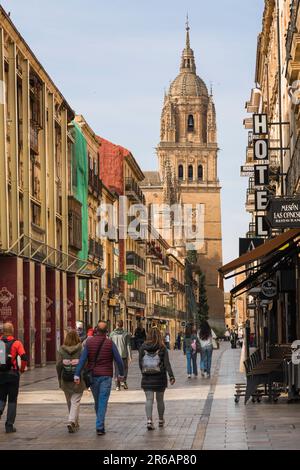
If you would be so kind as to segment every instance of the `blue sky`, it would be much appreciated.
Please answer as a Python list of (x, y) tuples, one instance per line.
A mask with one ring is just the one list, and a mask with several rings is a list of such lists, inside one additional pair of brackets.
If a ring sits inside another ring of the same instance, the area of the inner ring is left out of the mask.
[(191, 45), (195, 52), (198, 74), (208, 83), (213, 82), (217, 113), (220, 151), (219, 158), (219, 175), (222, 185), (223, 236), (224, 263), (238, 255), (238, 238), (247, 231), (249, 218), (244, 209), (247, 180), (239, 175), (240, 167), (245, 158), (247, 135), (241, 123), (246, 114), (244, 107), (254, 80), (257, 36), (261, 29), (264, 0), (216, 0), (212, 2), (201, 0), (110, 0), (6, 0), (1, 2), (6, 11), (10, 11), (12, 20), (75, 111), (84, 115), (95, 132), (112, 141), (130, 149), (143, 169), (149, 170), (158, 168), (155, 148), (159, 141), (160, 117), (164, 90), (178, 73), (181, 53), (185, 42), (185, 15), (189, 12), (191, 32)]

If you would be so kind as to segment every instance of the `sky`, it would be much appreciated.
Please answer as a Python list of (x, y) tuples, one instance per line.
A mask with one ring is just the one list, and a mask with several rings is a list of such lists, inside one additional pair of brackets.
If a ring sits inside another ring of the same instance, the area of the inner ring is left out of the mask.
[(83, 115), (96, 133), (131, 150), (143, 170), (156, 170), (158, 166), (155, 148), (159, 142), (160, 132), (160, 120), (164, 91), (178, 74), (181, 54), (185, 41), (185, 24), (187, 11), (190, 19), (191, 46), (195, 53), (198, 74), (209, 86), (212, 82), (218, 120), (219, 162), (219, 176), (222, 187), (223, 257), (225, 263), (238, 256), (239, 240), (248, 230), (249, 216), (245, 211), (247, 178), (240, 178), (240, 167), (245, 161), (247, 134), (241, 123), (246, 116), (245, 103), (249, 98), (254, 82), (257, 36), (261, 30), (264, 0), (215, 0), (211, 3), (204, 0), (84, 0), (5, 0), (0, 3), (11, 15), (11, 19), (75, 112)]

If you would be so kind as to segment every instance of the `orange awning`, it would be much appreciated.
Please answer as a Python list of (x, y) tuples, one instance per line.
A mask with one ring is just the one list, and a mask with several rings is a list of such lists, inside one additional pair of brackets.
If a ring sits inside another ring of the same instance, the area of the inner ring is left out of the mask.
[(253, 250), (245, 254), (231, 262), (225, 265), (219, 269), (219, 283), (221, 286), (226, 275), (235, 271), (239, 268), (246, 265), (250, 264), (275, 252), (276, 252), (292, 241), (296, 238), (300, 236), (300, 228), (298, 229), (292, 229), (280, 235), (275, 238), (269, 240), (264, 244)]

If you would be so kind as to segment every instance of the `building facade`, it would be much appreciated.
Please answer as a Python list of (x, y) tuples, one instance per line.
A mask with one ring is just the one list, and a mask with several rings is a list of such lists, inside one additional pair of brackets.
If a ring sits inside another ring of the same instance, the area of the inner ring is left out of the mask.
[(1, 168), (0, 227), (1, 265), (0, 288), (0, 322), (13, 321), (19, 339), (24, 340), (31, 367), (56, 360), (56, 352), (67, 326), (75, 322), (76, 288), (76, 271), (80, 268), (75, 258), (69, 254), (68, 233), (69, 204), (68, 195), (68, 163), (72, 149), (72, 139), (68, 127), (74, 116), (73, 111), (17, 30), (4, 10), (0, 6), (0, 70), (1, 92), (0, 115), (0, 161)]

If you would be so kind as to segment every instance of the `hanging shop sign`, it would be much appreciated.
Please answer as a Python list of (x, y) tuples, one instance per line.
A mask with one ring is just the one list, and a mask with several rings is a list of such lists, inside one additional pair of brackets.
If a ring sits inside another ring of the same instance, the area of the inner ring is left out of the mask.
[(256, 216), (255, 220), (256, 228), (256, 237), (268, 237), (269, 233), (269, 226), (267, 222), (267, 220), (265, 216)]
[(268, 191), (266, 190), (257, 190), (255, 193), (255, 211), (258, 212), (265, 212), (267, 208), (269, 200), (268, 195)]
[(263, 244), (264, 244), (264, 240), (261, 238), (240, 238), (239, 243), (239, 256), (241, 256), (251, 251), (252, 251)]
[(245, 166), (241, 166), (241, 177), (254, 177), (254, 166), (252, 165), (243, 165)]
[(254, 168), (254, 182), (255, 186), (268, 186), (269, 184), (269, 165), (265, 164), (263, 165), (255, 165)]
[(270, 224), (272, 228), (300, 228), (300, 198), (274, 198), (270, 200), (267, 216)]
[(275, 281), (271, 280), (267, 280), (262, 284), (262, 288), (261, 292), (262, 296), (268, 299), (272, 299), (272, 298), (276, 297), (277, 293), (277, 285)]
[(265, 114), (253, 114), (253, 136), (254, 160), (256, 163), (254, 166), (254, 184), (256, 189), (255, 194), (255, 210), (258, 215), (256, 217), (256, 237), (267, 237), (269, 234), (269, 226), (267, 222), (266, 216), (261, 214), (266, 212), (269, 201), (269, 194), (267, 188), (269, 184), (269, 135), (269, 129), (267, 115)]

